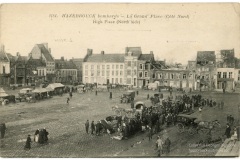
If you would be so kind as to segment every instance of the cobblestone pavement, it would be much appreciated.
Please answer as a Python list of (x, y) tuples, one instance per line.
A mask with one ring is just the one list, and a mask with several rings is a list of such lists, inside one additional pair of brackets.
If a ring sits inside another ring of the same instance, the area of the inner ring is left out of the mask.
[[(112, 106), (117, 105), (120, 107), (130, 108), (130, 104), (119, 104), (121, 92), (123, 91), (113, 91), (113, 99), (110, 101), (108, 92), (99, 92), (97, 97), (93, 91), (85, 94), (74, 93), (69, 105), (65, 103), (68, 95), (58, 96), (35, 103), (28, 103), (24, 102), (2, 106), (0, 108), (1, 117), (0, 118), (0, 122), (5, 122), (7, 127), (5, 138), (1, 139), (0, 150), (1, 157), (70, 157), (74, 158), (79, 157), (123, 157), (156, 156), (156, 150), (154, 150), (156, 135), (154, 135), (152, 140), (149, 142), (145, 133), (139, 133), (127, 140), (118, 141), (110, 138), (111, 135), (106, 134), (99, 136), (85, 134), (84, 124), (87, 119), (96, 121), (105, 118), (106, 116), (113, 115)], [(170, 154), (165, 156), (186, 155), (196, 155), (189, 152), (188, 143), (192, 141), (192, 143), (196, 141), (198, 136), (194, 134), (191, 138), (186, 134), (181, 134), (180, 137), (176, 131), (176, 127), (173, 126), (162, 130), (159, 134), (167, 135), (165, 134), (168, 133), (173, 143)], [(30, 134), (33, 141), (33, 135), (36, 129), (45, 127), (49, 133), (49, 143), (46, 145), (40, 145), (33, 142), (31, 151), (23, 150), (28, 133)], [(238, 114), (234, 105), (239, 95), (236, 94), (232, 95), (225, 95), (224, 97), (227, 102), (225, 104), (224, 112), (216, 109), (206, 110), (206, 113), (212, 113), (216, 115), (224, 116), (221, 120), (225, 122), (225, 114), (231, 114), (236, 116)], [(147, 94), (153, 94), (153, 91), (139, 91), (139, 95), (136, 97), (136, 101), (141, 100), (146, 101)], [(217, 99), (222, 99), (221, 94), (212, 94)]]

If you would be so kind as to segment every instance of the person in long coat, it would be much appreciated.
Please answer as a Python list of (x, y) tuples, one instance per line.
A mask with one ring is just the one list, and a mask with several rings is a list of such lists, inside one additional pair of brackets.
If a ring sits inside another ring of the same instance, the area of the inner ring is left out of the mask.
[(43, 144), (44, 142), (44, 133), (42, 129), (39, 131), (39, 141), (38, 139), (39, 144)]
[(94, 120), (93, 122), (92, 120), (91, 127), (91, 134), (94, 134), (95, 128)]
[(226, 128), (224, 136), (225, 135), (228, 137), (226, 138), (230, 138), (231, 137), (230, 132), (231, 134), (231, 129), (229, 125), (230, 124), (227, 124), (227, 128)]
[(38, 128), (35, 132), (34, 137), (34, 141), (37, 142), (38, 142), (39, 138), (39, 130)]
[(171, 142), (168, 136), (167, 139), (166, 138), (164, 145), (165, 143), (166, 149), (166, 153), (169, 153), (170, 152), (170, 148)]
[(44, 142), (47, 142), (48, 140), (48, 134), (49, 134), (46, 130), (46, 128), (43, 129), (44, 138)]
[(24, 148), (25, 149), (26, 149), (30, 150), (31, 148), (31, 139), (29, 134), (26, 141), (26, 144)]
[(89, 126), (89, 120), (87, 120), (85, 124), (86, 133), (88, 134)]
[(0, 124), (1, 138), (2, 139), (3, 139), (5, 135), (6, 127), (5, 123), (1, 123), (3, 124)]

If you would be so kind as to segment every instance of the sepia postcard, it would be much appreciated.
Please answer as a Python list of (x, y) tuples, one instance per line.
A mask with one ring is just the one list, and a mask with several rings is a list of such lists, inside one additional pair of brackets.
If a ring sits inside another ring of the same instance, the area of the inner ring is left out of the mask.
[(0, 146), (0, 157), (7, 158), (113, 158), (202, 157), (239, 157), (240, 133), (239, 117), (240, 113), (240, 7), (238, 3), (118, 3), (71, 3), (67, 4), (0, 4), (0, 129), (1, 133)]

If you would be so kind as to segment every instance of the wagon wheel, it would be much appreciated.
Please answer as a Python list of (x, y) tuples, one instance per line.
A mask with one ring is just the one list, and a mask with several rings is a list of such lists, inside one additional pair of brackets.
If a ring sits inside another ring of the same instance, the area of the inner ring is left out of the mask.
[(197, 131), (196, 128), (192, 127), (189, 127), (188, 132), (190, 135), (194, 135)]
[(177, 125), (178, 131), (179, 132), (181, 133), (184, 132), (184, 125), (182, 123), (178, 123)]

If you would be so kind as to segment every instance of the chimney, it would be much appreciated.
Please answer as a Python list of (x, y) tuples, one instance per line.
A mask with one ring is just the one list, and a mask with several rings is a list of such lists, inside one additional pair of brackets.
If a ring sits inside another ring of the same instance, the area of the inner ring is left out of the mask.
[(104, 55), (104, 51), (101, 51), (101, 55)]
[(64, 61), (64, 57), (61, 57), (61, 60)]
[(149, 53), (153, 55), (153, 51), (149, 51), (151, 52)]
[(17, 57), (20, 55), (18, 51), (16, 54)]
[(42, 43), (45, 47), (48, 51), (48, 43)]
[(1, 51), (5, 53), (5, 46), (3, 45), (1, 45)]
[(92, 55), (93, 50), (91, 49), (87, 49), (87, 54), (88, 56)]

